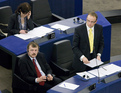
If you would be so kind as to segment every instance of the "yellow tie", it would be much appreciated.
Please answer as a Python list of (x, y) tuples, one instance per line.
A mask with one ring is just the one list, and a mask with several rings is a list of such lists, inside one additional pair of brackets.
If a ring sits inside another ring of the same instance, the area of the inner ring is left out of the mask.
[(93, 49), (93, 35), (91, 27), (89, 30), (89, 37), (90, 49), (90, 53), (92, 53)]

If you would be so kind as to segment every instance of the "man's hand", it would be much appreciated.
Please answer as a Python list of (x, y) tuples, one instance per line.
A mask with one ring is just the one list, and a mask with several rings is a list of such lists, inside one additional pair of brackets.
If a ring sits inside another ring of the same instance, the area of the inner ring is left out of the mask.
[(50, 74), (47, 75), (47, 80), (50, 81), (54, 80), (53, 79), (52, 75)]
[(100, 62), (101, 60), (100, 56), (97, 56), (97, 58)]
[(37, 80), (38, 83), (44, 81), (46, 81), (46, 76), (40, 76), (42, 77), (38, 77)]
[(88, 59), (85, 57), (84, 56), (82, 60), (84, 64), (86, 64), (90, 63)]

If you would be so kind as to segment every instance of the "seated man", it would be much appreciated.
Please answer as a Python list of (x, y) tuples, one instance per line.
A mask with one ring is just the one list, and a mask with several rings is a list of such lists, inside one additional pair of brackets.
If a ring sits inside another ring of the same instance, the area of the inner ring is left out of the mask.
[(46, 91), (55, 85), (61, 82), (61, 80), (60, 79), (53, 76), (52, 77), (52, 72), (50, 66), (48, 65), (44, 56), (43, 53), (39, 52), (39, 48), (38, 44), (37, 44), (34, 42), (30, 42), (27, 47), (27, 54), (26, 54), (21, 58), (20, 58), (19, 62), (18, 66), (19, 64), (20, 73), (22, 78), (27, 82), (33, 84), (36, 88), (37, 86), (36, 91), (35, 93), (46, 93)]

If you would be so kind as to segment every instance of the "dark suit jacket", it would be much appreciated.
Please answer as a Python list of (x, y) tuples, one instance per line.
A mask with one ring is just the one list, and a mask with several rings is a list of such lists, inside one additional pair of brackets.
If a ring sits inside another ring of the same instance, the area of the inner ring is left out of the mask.
[[(72, 47), (74, 54), (74, 61), (73, 66), (74, 68), (79, 70), (80, 68), (82, 71), (86, 69), (84, 68), (87, 67), (83, 64), (84, 63), (80, 61), (80, 57), (83, 55), (88, 58), (89, 61), (91, 59), (90, 54), (90, 48), (88, 36), (87, 30), (86, 23), (82, 25), (77, 27), (76, 29), (75, 27), (75, 31), (73, 39), (73, 49)], [(103, 33), (103, 29), (101, 25), (95, 24), (94, 29), (94, 49), (95, 55), (96, 57), (97, 53), (102, 53), (104, 45)]]
[[(19, 34), (20, 29), (19, 28), (18, 15), (19, 14), (14, 13), (16, 14), (11, 15), (8, 25), (8, 34), (10, 35)], [(34, 25), (31, 19), (27, 20), (29, 19), (26, 19), (27, 24), (27, 28), (26, 30), (28, 30), (28, 29), (31, 30), (34, 28)]]
[[(18, 64), (21, 76), (24, 80), (28, 82), (34, 84), (38, 84), (36, 83), (35, 82), (35, 78), (37, 78), (37, 74), (34, 66), (33, 63), (28, 55), (29, 54), (25, 54), (22, 58), (21, 57)], [(48, 65), (44, 56), (43, 53), (39, 52), (36, 58), (38, 62), (41, 67), (42, 71), (47, 75), (48, 74), (52, 74), (52, 72), (50, 66)]]

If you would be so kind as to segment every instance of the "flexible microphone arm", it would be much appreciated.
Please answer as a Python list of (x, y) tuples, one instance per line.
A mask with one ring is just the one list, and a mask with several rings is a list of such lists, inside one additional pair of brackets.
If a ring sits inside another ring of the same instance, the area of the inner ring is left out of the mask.
[[(96, 66), (99, 68), (97, 61), (97, 57), (95, 49), (95, 46), (93, 49), (94, 55), (96, 59)], [(100, 83), (100, 76), (99, 69), (97, 69), (98, 75), (98, 83)]]

